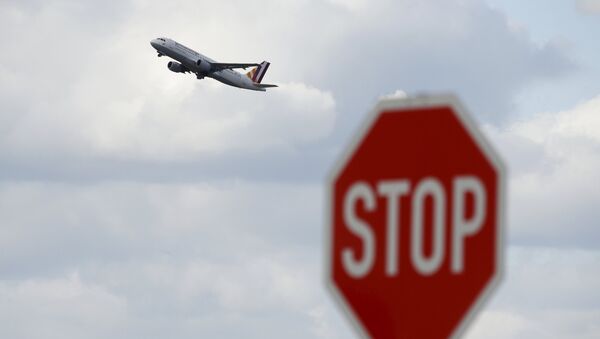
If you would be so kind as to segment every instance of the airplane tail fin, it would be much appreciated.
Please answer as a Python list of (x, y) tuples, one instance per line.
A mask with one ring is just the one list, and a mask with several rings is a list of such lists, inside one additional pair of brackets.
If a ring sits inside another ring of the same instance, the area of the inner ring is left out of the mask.
[(256, 67), (251, 70), (246, 74), (254, 83), (259, 84), (260, 84), (270, 64), (269, 62), (265, 61), (263, 61), (260, 65)]

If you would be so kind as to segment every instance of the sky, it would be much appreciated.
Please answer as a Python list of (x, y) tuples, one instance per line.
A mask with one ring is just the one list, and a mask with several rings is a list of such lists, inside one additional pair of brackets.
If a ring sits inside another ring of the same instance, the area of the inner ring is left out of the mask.
[[(354, 332), (323, 287), (324, 178), (370, 108), (383, 96), (404, 93), (410, 95), (453, 92), (460, 97), (509, 167), (505, 280), (468, 331), (466, 338), (600, 338), (600, 121), (600, 1), (434, 0), (385, 0), (149, 1), (1, 1), (0, 30), (4, 35), (0, 65), (0, 338), (349, 338)], [(212, 80), (168, 72), (165, 57), (158, 59), (148, 41), (166, 35), (221, 62), (272, 62), (264, 81), (281, 85), (267, 93), (238, 90)]]

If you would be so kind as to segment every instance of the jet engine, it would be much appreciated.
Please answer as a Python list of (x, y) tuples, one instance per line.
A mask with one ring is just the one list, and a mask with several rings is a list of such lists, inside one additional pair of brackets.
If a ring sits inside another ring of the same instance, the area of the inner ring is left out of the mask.
[(188, 71), (183, 65), (177, 62), (170, 61), (169, 60), (168, 65), (169, 70), (170, 70), (177, 73), (182, 73)]
[(208, 62), (201, 59), (198, 59), (196, 63), (197, 69), (198, 69), (198, 73), (204, 74), (208, 74), (211, 70), (211, 64)]

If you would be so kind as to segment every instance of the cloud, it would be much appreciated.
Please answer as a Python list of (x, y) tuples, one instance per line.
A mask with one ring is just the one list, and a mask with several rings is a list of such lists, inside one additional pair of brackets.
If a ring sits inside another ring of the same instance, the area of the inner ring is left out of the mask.
[[(596, 100), (568, 111), (541, 115), (514, 122), (509, 114), (514, 94), (535, 81), (559, 78), (576, 67), (558, 46), (533, 44), (524, 29), (514, 29), (503, 14), (478, 1), (319, 1), (215, 2), (180, 0), (158, 3), (138, 0), (118, 3), (57, 1), (3, 2), (0, 6), (0, 27), (8, 39), (0, 56), (0, 288), (1, 338), (82, 337), (225, 337), (348, 338), (351, 329), (325, 294), (321, 281), (322, 177), (351, 131), (380, 95), (427, 92), (454, 89), (488, 126), (486, 130), (509, 158), (511, 172), (510, 239), (525, 248), (510, 258), (508, 283), (481, 322), (510, 336), (545, 335), (543, 324), (550, 322), (556, 334), (595, 335), (599, 296), (582, 294), (597, 285), (596, 221), (598, 195), (594, 180), (599, 166)], [(169, 72), (148, 44), (151, 37), (169, 36), (223, 62), (268, 60), (273, 63), (265, 80), (282, 86), (265, 93), (249, 92)], [(532, 246), (560, 246), (560, 250), (527, 249)], [(556, 272), (571, 274), (571, 279), (555, 280)], [(551, 288), (563, 294), (551, 299)]]
[[(35, 97), (33, 102), (18, 99), (16, 112), (7, 111), (8, 121), (1, 139), (0, 151), (5, 154), (28, 158), (32, 153), (71, 154), (78, 156), (93, 154), (101, 157), (168, 161), (232, 151), (256, 152), (277, 149), (292, 149), (296, 146), (321, 140), (331, 132), (335, 121), (335, 101), (331, 93), (300, 83), (284, 83), (268, 93), (244, 92), (218, 84), (211, 80), (198, 82), (190, 76), (173, 75), (161, 66), (162, 76), (152, 79), (145, 75), (146, 62), (138, 65), (132, 60), (111, 65), (113, 59), (131, 52), (126, 48), (114, 47), (110, 54), (99, 53), (88, 59), (93, 65), (81, 71), (82, 77), (73, 81), (73, 86), (69, 94)], [(25, 97), (27, 90), (24, 86), (21, 93), (15, 93), (17, 97)], [(34, 104), (43, 97), (43, 105)], [(10, 86), (8, 77), (5, 87)]]
[(392, 93), (380, 96), (380, 99), (387, 99), (406, 98), (407, 96), (406, 92), (403, 91), (399, 89), (398, 89), (393, 92)]
[[(384, 1), (364, 7), (359, 11), (340, 11), (340, 5), (354, 7), (361, 2), (292, 2), (285, 5), (267, 4), (269, 11), (250, 3), (210, 3), (212, 11), (205, 11), (202, 3), (181, 0), (158, 6), (145, 2), (125, 2), (116, 7), (92, 3), (74, 5), (68, 2), (20, 4), (8, 3), (2, 17), (4, 33), (18, 37), (10, 42), (9, 52), (0, 56), (0, 87), (5, 95), (2, 106), (3, 137), (1, 143), (4, 155), (19, 158), (41, 153), (71, 157), (93, 156), (122, 159), (171, 160), (236, 150), (248, 151), (288, 148), (322, 140), (331, 134), (336, 123), (342, 131), (361, 120), (360, 116), (374, 98), (400, 87), (409, 93), (455, 89), (477, 113), (494, 121), (504, 120), (513, 94), (534, 79), (557, 76), (570, 69), (570, 63), (561, 51), (551, 46), (535, 46), (524, 33), (511, 30), (502, 14), (474, 1), (439, 2), (431, 0), (414, 3)], [(167, 72), (152, 52), (148, 40), (158, 35), (168, 35), (223, 61), (246, 58), (253, 60), (268, 59), (274, 62), (267, 77), (283, 86), (264, 95), (216, 86), (212, 80), (200, 82)], [(44, 59), (33, 67), (22, 67), (22, 55), (41, 51), (70, 51), (68, 58), (62, 53), (43, 53)], [(223, 30), (213, 13), (227, 13), (228, 27)], [(340, 108), (345, 118), (336, 122), (335, 118)], [(38, 35), (39, 31), (60, 39), (51, 39)], [(18, 24), (26, 21), (33, 24), (24, 29)], [(179, 8), (188, 8), (188, 14), (180, 13)], [(265, 16), (272, 20), (257, 20)]]
[(600, 312), (600, 295), (595, 287), (600, 283), (600, 251), (596, 250), (559, 249), (546, 247), (528, 247), (510, 247), (508, 253), (507, 272), (503, 283), (495, 295), (492, 302), (476, 320), (468, 333), (467, 338), (512, 338), (533, 337), (556, 338), (572, 337), (583, 338), (594, 338), (600, 335), (600, 327), (597, 322)]
[(600, 14), (600, 1), (596, 0), (577, 0), (577, 7), (581, 12), (589, 14)]
[(0, 259), (0, 268), (4, 277), (31, 277), (36, 274), (45, 277), (62, 272), (63, 268), (86, 264), (93, 265), (115, 261), (126, 261), (149, 257), (154, 258), (164, 253), (180, 258), (195, 256), (218, 259), (226, 252), (229, 258), (243, 258), (251, 254), (305, 250), (313, 252), (320, 247), (321, 221), (320, 186), (301, 184), (283, 184), (230, 180), (219, 182), (214, 180), (200, 183), (156, 183), (106, 182), (101, 184), (16, 182), (0, 184), (0, 213), (3, 222), (0, 231), (0, 245), (4, 254)]
[(213, 337), (270, 336), (285, 333), (291, 338), (301, 338), (309, 336), (324, 325), (317, 323), (313, 309), (326, 309), (326, 304), (319, 300), (324, 298), (309, 277), (315, 273), (291, 260), (271, 259), (259, 255), (240, 262), (234, 261), (228, 264), (218, 264), (200, 259), (180, 260), (121, 262), (98, 267), (78, 267), (78, 271), (54, 278), (40, 278), (0, 283), (0, 312), (4, 320), (0, 333), (3, 337), (20, 338), (74, 338), (83, 336), (97, 338), (109, 336), (117, 338), (145, 337), (150, 338), (163, 338), (169, 335), (186, 338), (196, 337), (200, 334)]
[[(344, 323), (327, 298), (320, 279), (321, 211), (320, 187), (294, 184), (255, 183), (232, 180), (189, 184), (159, 184), (119, 182), (84, 185), (77, 183), (3, 183), (0, 187), (0, 247), (3, 253), (0, 262), (0, 314), (12, 314), (5, 319), (23, 319), (0, 331), (2, 337), (57, 337), (62, 333), (69, 337), (79, 337), (83, 327), (89, 332), (87, 336), (127, 338), (135, 337), (162, 338), (169, 335), (180, 337), (272, 337), (282, 333), (291, 338), (322, 337), (343, 338), (348, 331), (338, 329)], [(52, 310), (53, 316), (48, 316), (43, 310)]]
[[(141, 3), (131, 2), (115, 8), (85, 3), (77, 6), (67, 3), (19, 5), (13, 4), (4, 5), (8, 10), (1, 15), (7, 33), (20, 37), (11, 42), (10, 51), (70, 51), (68, 57), (62, 53), (44, 53), (43, 67), (21, 67), (22, 59), (14, 52), (0, 57), (0, 87), (2, 91), (0, 153), (7, 163), (30, 161), (37, 154), (44, 154), (53, 162), (67, 162), (65, 158), (139, 161), (168, 162), (233, 153), (262, 153), (270, 151), (292, 151), (302, 145), (318, 142), (330, 134), (336, 119), (336, 102), (331, 92), (294, 80), (286, 82), (278, 81), (280, 87), (265, 93), (244, 91), (222, 85), (210, 79), (202, 81), (168, 72), (162, 59), (157, 59), (148, 43), (155, 35), (151, 17), (159, 14), (165, 20), (162, 5), (159, 13)], [(36, 23), (30, 30), (15, 29), (23, 20)], [(42, 29), (47, 35), (60, 38), (48, 39), (37, 34)], [(87, 22), (80, 19), (89, 12), (95, 12)], [(146, 17), (128, 10), (137, 6)], [(215, 38), (212, 45), (217, 45), (220, 40)], [(97, 29), (102, 25), (106, 26), (104, 30)]]
[(84, 283), (77, 273), (70, 273), (64, 277), (51, 279), (30, 279), (14, 282), (0, 281), (0, 313), (3, 325), (0, 329), (0, 336), (15, 338), (74, 338), (78, 337), (99, 338), (117, 335), (116, 329), (120, 328), (125, 324), (128, 307), (125, 300), (111, 293), (103, 286), (93, 283)]
[[(397, 88), (402, 88), (410, 94), (453, 91), (458, 93), (482, 120), (495, 123), (506, 122), (510, 116), (513, 96), (536, 80), (558, 77), (573, 69), (574, 65), (560, 48), (552, 44), (538, 46), (529, 39), (526, 31), (513, 29), (502, 13), (490, 9), (480, 1), (421, 1), (417, 2), (383, 1), (364, 9), (360, 14), (349, 12), (336, 19), (343, 28), (322, 55), (316, 54), (309, 60), (316, 66), (310, 68), (310, 79), (320, 79), (316, 83), (324, 83), (324, 88), (334, 88), (334, 95), (345, 99), (340, 101), (341, 111), (351, 111), (353, 107), (364, 107), (365, 103)], [(319, 33), (313, 45), (319, 44), (328, 35)], [(326, 73), (317, 67), (318, 63), (327, 63)]]
[(346, 10), (353, 11), (357, 11), (364, 10), (367, 5), (368, 5), (368, 1), (364, 0), (329, 0), (331, 3), (337, 5)]
[[(89, 131), (89, 142), (94, 151), (104, 155), (130, 159), (138, 158), (163, 161), (178, 160), (206, 155), (218, 155), (233, 151), (256, 153), (265, 151), (293, 149), (297, 146), (307, 143), (318, 142), (331, 132), (335, 119), (335, 102), (331, 94), (299, 83), (284, 84), (267, 95), (252, 93), (239, 93), (220, 85), (202, 83), (182, 97), (162, 95), (157, 91), (155, 95), (129, 98), (126, 102), (113, 102), (107, 107), (98, 107), (90, 114)], [(235, 101), (230, 99), (232, 95), (238, 96)]]
[(600, 168), (600, 115), (600, 97), (596, 97), (569, 110), (552, 113), (544, 113), (515, 122), (503, 129), (488, 126), (487, 130), (501, 150), (508, 158), (509, 167), (512, 171), (509, 192), (509, 218), (510, 232), (513, 239), (520, 243), (568, 246), (595, 246), (600, 240), (600, 232), (596, 226), (600, 215), (596, 206), (600, 200), (600, 189), (597, 179)]
[[(77, 337), (85, 327), (87, 337), (111, 336), (118, 338), (142, 337), (161, 338), (170, 334), (185, 338), (203, 335), (214, 337), (270, 337), (282, 333), (291, 338), (346, 338), (352, 333), (348, 322), (334, 306), (322, 285), (322, 203), (320, 187), (295, 184), (273, 184), (230, 181), (189, 184), (107, 183), (100, 185), (29, 183), (4, 184), (0, 190), (0, 214), (3, 220), (0, 237), (3, 254), (0, 264), (0, 314), (14, 320), (0, 330), (1, 336), (37, 338), (63, 335)], [(593, 338), (598, 335), (597, 318), (600, 306), (600, 295), (595, 287), (600, 283), (600, 254), (597, 249), (558, 248), (526, 245), (509, 247), (505, 280), (470, 332), (470, 338), (541, 336)]]

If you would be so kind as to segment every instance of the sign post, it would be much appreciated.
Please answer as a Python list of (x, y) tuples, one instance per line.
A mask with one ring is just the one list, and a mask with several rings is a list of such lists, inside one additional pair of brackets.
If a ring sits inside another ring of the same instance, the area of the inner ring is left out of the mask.
[(455, 96), (428, 96), (415, 98), (382, 100), (374, 109), (337, 162), (328, 179), (327, 211), (326, 282), (330, 291), (363, 338), (446, 338), (459, 336), (500, 281), (502, 272), (505, 171), (501, 160)]

